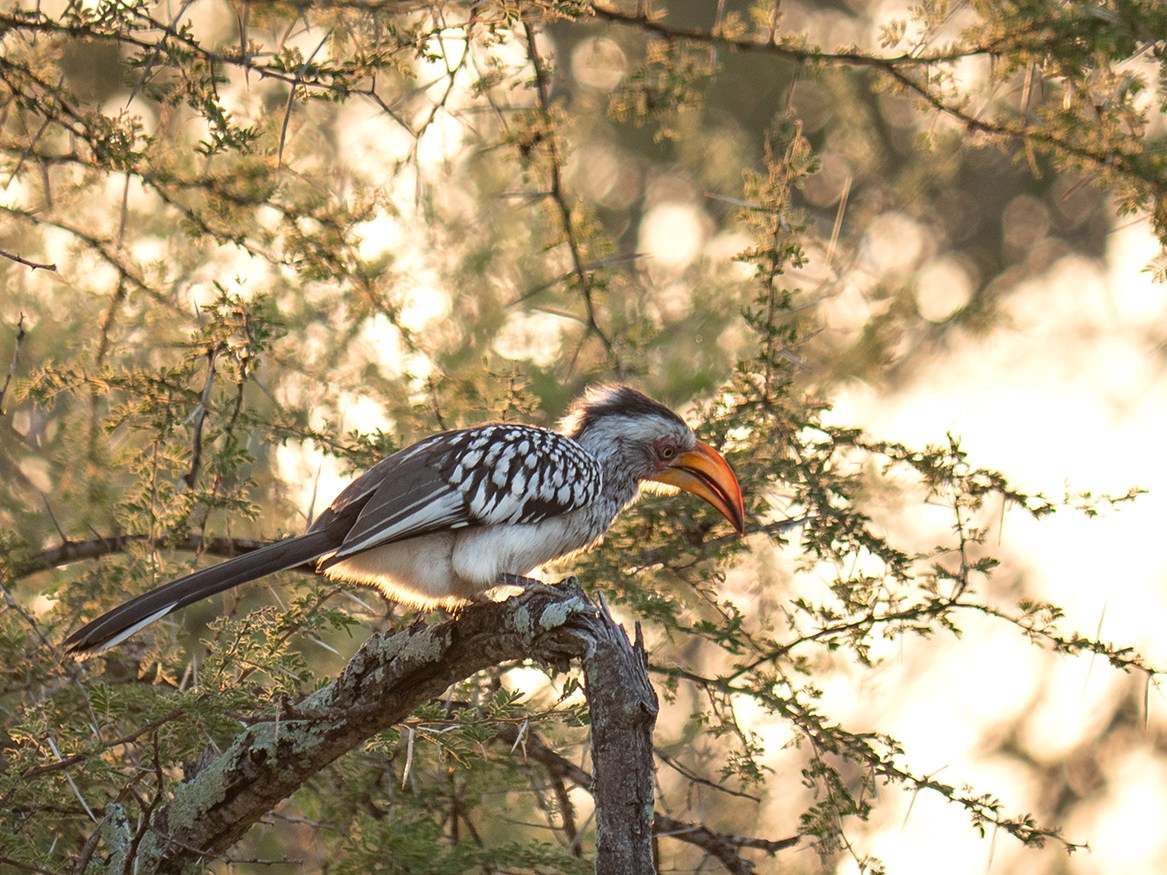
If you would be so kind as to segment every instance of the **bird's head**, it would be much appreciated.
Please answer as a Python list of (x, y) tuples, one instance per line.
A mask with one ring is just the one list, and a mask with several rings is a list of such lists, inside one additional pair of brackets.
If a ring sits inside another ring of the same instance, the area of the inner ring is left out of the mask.
[(607, 471), (626, 476), (647, 491), (668, 493), (683, 489), (706, 500), (729, 520), (739, 534), (744, 534), (744, 508), (741, 490), (733, 471), (721, 455), (697, 438), (688, 426), (677, 414), (631, 387), (613, 384), (591, 389), (574, 404), (560, 424), (560, 432), (578, 442), (604, 464)]

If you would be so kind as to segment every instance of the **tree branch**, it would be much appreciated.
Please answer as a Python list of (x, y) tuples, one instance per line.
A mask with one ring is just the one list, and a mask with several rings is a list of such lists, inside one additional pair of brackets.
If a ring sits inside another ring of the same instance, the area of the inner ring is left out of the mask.
[[(665, 836), (697, 846), (718, 859), (731, 875), (751, 875), (755, 867), (752, 862), (741, 857), (739, 851), (743, 848), (761, 849), (772, 855), (779, 851), (796, 846), (801, 839), (797, 835), (777, 841), (747, 836), (728, 835), (715, 832), (700, 824), (687, 823), (657, 812), (653, 816), (652, 830), (655, 837)], [(537, 732), (527, 730), (522, 739), (523, 754), (539, 763), (555, 778), (566, 779), (587, 790), (592, 790), (593, 776), (548, 746)], [(500, 727), (497, 739), (514, 747), (519, 741), (519, 727), (512, 724), (505, 724)]]
[(20, 350), (24, 339), (27, 335), (24, 326), (24, 315), (22, 312), (17, 325), (17, 331), (12, 361), (3, 385), (0, 389), (0, 416), (5, 414), (4, 400), (13, 377), (19, 362)]
[[(596, 803), (596, 875), (656, 875), (651, 843), (654, 787), (653, 730), (659, 706), (647, 674), (647, 659), (639, 623), (636, 628), (636, 647), (630, 647), (624, 630), (610, 621), (596, 629), (591, 651), (584, 655), (585, 693), (592, 719), (592, 759), (595, 767), (594, 796)], [(601, 594), (602, 616), (608, 617), (607, 606)]]
[(801, 839), (798, 835), (779, 840), (769, 840), (745, 836), (727, 835), (714, 832), (702, 825), (686, 823), (658, 813), (654, 815), (653, 829), (656, 835), (672, 837), (696, 845), (718, 859), (732, 875), (752, 875), (755, 868), (754, 863), (739, 856), (740, 848), (751, 848), (764, 850), (772, 856), (779, 851), (795, 847)]
[(1140, 181), (1161, 194), (1164, 190), (1162, 182), (1145, 162), (1142, 151), (1098, 150), (1038, 128), (982, 120), (947, 102), (927, 87), (928, 78), (921, 82), (905, 71), (923, 69), (938, 64), (953, 64), (964, 58), (981, 55), (996, 56), (996, 52), (985, 46), (972, 46), (963, 50), (945, 51), (924, 55), (903, 54), (895, 56), (872, 55), (859, 50), (829, 52), (746, 38), (731, 38), (716, 33), (667, 25), (644, 14), (631, 15), (599, 5), (592, 5), (592, 14), (598, 19), (634, 28), (663, 39), (680, 40), (720, 47), (743, 53), (765, 54), (798, 63), (814, 63), (870, 68), (888, 75), (897, 83), (923, 100), (935, 110), (958, 121), (968, 129), (1008, 139), (1034, 142), (1102, 170), (1115, 169)]
[(570, 659), (582, 659), (591, 711), (597, 773), (597, 873), (651, 874), (652, 727), (657, 704), (647, 678), (644, 649), (635, 650), (605, 609), (597, 609), (572, 582), (564, 586), (533, 589), (506, 602), (470, 606), (457, 618), (430, 627), (420, 623), (369, 639), (334, 682), (284, 709), (277, 719), (249, 725), (218, 757), (179, 786), (170, 801), (156, 812), (139, 848), (135, 868), (140, 873), (175, 873), (224, 853), (277, 804), (338, 757), (404, 719), (416, 706), (440, 696), (449, 686), (489, 666), (527, 658), (565, 668)]
[(56, 263), (41, 263), (32, 261), (15, 254), (0, 249), (0, 256), (28, 267), (34, 271), (40, 269), (56, 272), (58, 269)]
[[(46, 550), (13, 563), (10, 570), (13, 579), (20, 579), (55, 567), (126, 551), (134, 543), (149, 543), (155, 548), (194, 552), (224, 558), (235, 557), (267, 546), (272, 541), (226, 537), (206, 537), (195, 534), (189, 534), (177, 539), (165, 536), (152, 537), (144, 534), (125, 534), (80, 541), (66, 541), (57, 547)], [(314, 571), (313, 566), (304, 566), (305, 571)]]
[(594, 283), (584, 264), (582, 248), (577, 236), (570, 206), (563, 186), (560, 166), (562, 162), (556, 142), (557, 133), (554, 128), (552, 117), (547, 67), (538, 51), (535, 31), (529, 19), (523, 18), (523, 24), (528, 54), (535, 76), (536, 92), (543, 124), (547, 126), (546, 143), (550, 181), (550, 194), (557, 206), (560, 220), (571, 257), (572, 271), (579, 285), (579, 291), (585, 304), (587, 329), (599, 338), (607, 354), (612, 357), (614, 348), (613, 343), (598, 323), (593, 295)]

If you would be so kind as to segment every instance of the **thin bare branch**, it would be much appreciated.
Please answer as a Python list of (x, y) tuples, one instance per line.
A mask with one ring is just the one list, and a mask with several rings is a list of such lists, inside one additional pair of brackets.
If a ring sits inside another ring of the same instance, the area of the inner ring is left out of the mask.
[(215, 360), (221, 348), (217, 347), (207, 351), (207, 373), (203, 390), (199, 403), (191, 415), (193, 426), (191, 457), (189, 471), (182, 477), (188, 488), (194, 488), (202, 463), (202, 443), (203, 427), (210, 404), (215, 376)]
[(19, 318), (17, 326), (17, 331), (12, 359), (4, 384), (0, 389), (0, 416), (5, 415), (6, 411), (4, 402), (10, 385), (19, 362), (20, 350), (24, 339), (27, 335), (24, 326), (24, 314), (22, 313)]
[(614, 351), (613, 343), (597, 322), (593, 293), (594, 283), (591, 274), (585, 265), (566, 193), (562, 182), (561, 167), (562, 161), (556, 143), (556, 135), (552, 127), (548, 77), (545, 64), (537, 48), (535, 31), (529, 19), (524, 17), (523, 25), (529, 59), (535, 74), (536, 91), (543, 120), (549, 129), (545, 138), (550, 178), (550, 193), (557, 206), (561, 224), (570, 253), (573, 269), (586, 310), (586, 324), (589, 331), (599, 338), (607, 354), (611, 356)]
[(40, 269), (55, 272), (59, 269), (55, 263), (41, 263), (32, 261), (15, 254), (0, 249), (0, 256), (30, 268), (34, 271)]
[(305, 74), (311, 65), (317, 54), (331, 35), (331, 29), (323, 37), (301, 67), (297, 70), (294, 80), (291, 84), (286, 105), (280, 136), (277, 159), (277, 167), (283, 167), (282, 158), (286, 141), (286, 137), (295, 96), (296, 87), (302, 83)]
[[(168, 549), (186, 552), (195, 552), (223, 558), (229, 558), (259, 549), (272, 541), (220, 537), (206, 537), (190, 534), (174, 539), (162, 536), (152, 538), (143, 534), (124, 534), (83, 541), (68, 541), (58, 546), (13, 563), (11, 570), (12, 578), (19, 579), (55, 567), (78, 561), (98, 558), (108, 555), (124, 552), (133, 544), (150, 544), (154, 550)], [(301, 570), (312, 572), (314, 568), (306, 567)]]

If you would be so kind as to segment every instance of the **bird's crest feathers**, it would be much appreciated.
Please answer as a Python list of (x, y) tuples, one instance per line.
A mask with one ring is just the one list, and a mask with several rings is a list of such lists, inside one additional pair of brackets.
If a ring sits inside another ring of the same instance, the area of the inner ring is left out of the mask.
[(560, 422), (559, 429), (561, 433), (576, 440), (603, 418), (615, 416), (637, 417), (654, 415), (683, 427), (688, 428), (683, 420), (674, 412), (635, 389), (627, 385), (611, 383), (588, 389), (583, 397), (574, 403)]

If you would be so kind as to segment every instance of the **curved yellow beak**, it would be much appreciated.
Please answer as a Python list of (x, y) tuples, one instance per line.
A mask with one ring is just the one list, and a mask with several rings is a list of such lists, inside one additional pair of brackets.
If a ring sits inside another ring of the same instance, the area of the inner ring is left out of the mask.
[(685, 490), (707, 501), (729, 520), (739, 535), (744, 533), (744, 504), (739, 484), (731, 468), (722, 456), (706, 444), (698, 440), (696, 448), (677, 457), (669, 467), (647, 479)]

